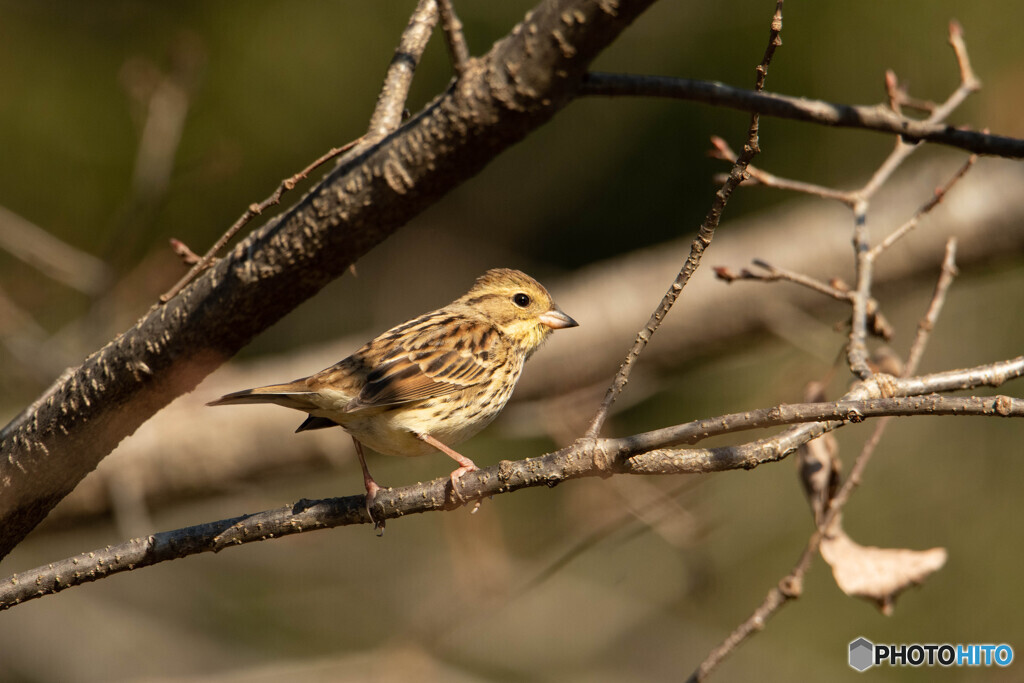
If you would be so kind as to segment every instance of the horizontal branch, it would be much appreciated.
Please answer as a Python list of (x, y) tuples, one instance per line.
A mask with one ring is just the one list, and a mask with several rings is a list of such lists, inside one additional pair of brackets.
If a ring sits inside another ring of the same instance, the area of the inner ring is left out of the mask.
[(717, 82), (672, 77), (591, 72), (582, 82), (579, 94), (590, 96), (625, 96), (658, 97), (694, 101), (777, 117), (831, 126), (861, 129), (895, 134), (910, 142), (924, 141), (956, 147), (976, 153), (1012, 158), (1024, 158), (1024, 140), (954, 127), (944, 123), (932, 123), (899, 115), (885, 105), (850, 105), (736, 88)]
[(1024, 400), (1002, 396), (996, 397), (948, 397), (930, 395), (818, 403), (784, 404), (779, 406), (705, 419), (622, 438), (605, 440), (618, 445), (624, 453), (639, 453), (654, 448), (696, 443), (704, 439), (724, 434), (790, 424), (835, 420), (857, 424), (869, 418), (888, 416), (927, 415), (994, 415), (1020, 418)]
[[(934, 395), (788, 405), (707, 419), (623, 438), (611, 439), (582, 439), (568, 447), (540, 457), (506, 462), (465, 474), (460, 481), (460, 493), (466, 502), (531, 487), (552, 486), (570, 479), (619, 474), (643, 474), (700, 473), (752, 467), (781, 459), (801, 445), (827, 431), (870, 418), (895, 415), (960, 415), (1024, 417), (1024, 400), (1005, 396), (975, 397), (943, 397)], [(156, 534), (85, 553), (12, 576), (0, 583), (0, 610), (110, 575), (204, 552), (218, 552), (224, 548), (309, 531), (371, 522), (362, 495), (320, 500), (301, 500), (290, 506)], [(451, 479), (445, 476), (423, 484), (381, 490), (374, 501), (374, 519), (392, 519), (412, 514), (455, 509), (465, 504), (450, 497)], [(665, 447), (697, 441), (717, 434), (802, 422), (814, 423), (772, 438), (735, 446), (706, 449), (674, 449)], [(939, 385), (946, 381), (944, 373), (914, 379)], [(1018, 361), (1017, 376), (1024, 374), (1024, 357)]]

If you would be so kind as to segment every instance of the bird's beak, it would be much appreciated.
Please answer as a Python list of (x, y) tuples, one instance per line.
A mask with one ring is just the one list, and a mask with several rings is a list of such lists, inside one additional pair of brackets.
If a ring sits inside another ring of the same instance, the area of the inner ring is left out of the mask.
[(577, 322), (566, 314), (557, 308), (556, 308), (542, 314), (539, 319), (542, 324), (552, 329), (559, 329), (579, 326)]

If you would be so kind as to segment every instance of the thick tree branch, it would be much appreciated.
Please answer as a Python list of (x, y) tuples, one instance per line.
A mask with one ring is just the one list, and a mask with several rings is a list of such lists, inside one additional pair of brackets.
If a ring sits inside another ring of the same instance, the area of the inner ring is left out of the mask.
[(591, 60), (623, 31), (654, 0), (622, 0), (615, 4), (583, 0), (546, 0), (483, 57), (472, 61), (461, 79), (393, 134), (340, 164), (295, 206), (253, 234), (164, 306), (152, 308), (138, 323), (55, 384), (0, 433), (0, 557), (6, 555), (119, 441), (177, 396), (189, 390), (258, 333), (341, 274), (363, 254), (555, 114), (571, 100)]
[[(338, 148), (333, 148), (309, 164), (301, 171), (284, 180), (270, 196), (261, 202), (250, 205), (240, 218), (232, 224), (202, 257), (197, 257), (189, 251), (187, 257), (194, 265), (173, 287), (160, 297), (160, 302), (165, 303), (175, 296), (198, 275), (212, 265), (217, 256), (234, 236), (249, 222), (272, 206), (277, 205), (284, 193), (291, 190), (314, 170), (335, 157), (347, 152), (355, 157), (400, 127), (415, 70), (437, 21), (437, 9), (434, 0), (420, 0), (402, 36), (388, 69), (366, 134)], [(177, 250), (188, 249), (183, 245), (172, 240), (172, 246)]]

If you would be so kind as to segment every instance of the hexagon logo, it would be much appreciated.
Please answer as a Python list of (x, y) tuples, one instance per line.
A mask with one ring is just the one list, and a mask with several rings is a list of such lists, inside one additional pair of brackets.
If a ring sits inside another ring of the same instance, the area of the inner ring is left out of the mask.
[(864, 671), (873, 665), (873, 651), (874, 647), (873, 643), (862, 637), (860, 637), (849, 644), (849, 666), (860, 672)]

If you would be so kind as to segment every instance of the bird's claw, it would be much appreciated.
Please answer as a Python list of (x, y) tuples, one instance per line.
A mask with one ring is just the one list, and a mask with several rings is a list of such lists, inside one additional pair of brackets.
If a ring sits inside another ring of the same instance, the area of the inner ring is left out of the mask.
[(365, 508), (369, 518), (373, 524), (378, 537), (383, 536), (385, 525), (385, 519), (375, 519), (371, 509), (375, 501), (375, 499), (380, 487), (374, 483), (372, 486), (367, 486), (367, 492), (365, 496)]
[(452, 472), (450, 476), (452, 487), (453, 501), (462, 504), (466, 504), (468, 501), (459, 491), (458, 483), (462, 476), (469, 472), (478, 470), (479, 468), (470, 463), (469, 465), (465, 465)]

